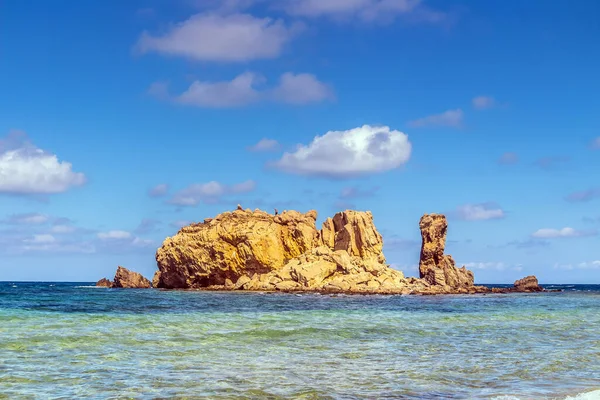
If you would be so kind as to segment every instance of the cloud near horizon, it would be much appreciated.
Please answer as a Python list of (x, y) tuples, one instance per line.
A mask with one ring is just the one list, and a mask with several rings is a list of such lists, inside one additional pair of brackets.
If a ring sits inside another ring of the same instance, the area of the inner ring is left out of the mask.
[(386, 126), (376, 126), (364, 125), (364, 126), (344, 131), (330, 131), (321, 136), (317, 136), (307, 145), (298, 145), (295, 152), (287, 152), (277, 161), (268, 165), (285, 172), (301, 175), (335, 178), (349, 178), (358, 176), (383, 172), (398, 168), (406, 163), (410, 159), (412, 148), (407, 135), (397, 130), (393, 130)]
[(59, 160), (57, 156), (38, 148), (29, 141), (26, 134), (20, 131), (11, 131), (4, 139), (0, 139), (0, 193), (20, 195), (41, 194), (54, 194), (66, 192), (73, 187), (80, 186), (86, 183), (86, 176), (82, 173), (74, 172), (71, 163)]
[(171, 95), (167, 83), (156, 82), (149, 87), (148, 93), (159, 99), (171, 101), (179, 104), (207, 108), (235, 108), (266, 101), (276, 102), (294, 105), (305, 105), (335, 99), (333, 91), (328, 85), (318, 80), (314, 75), (305, 73), (296, 74), (289, 72), (283, 74), (275, 87), (264, 87), (265, 79), (260, 75), (250, 72), (245, 72), (229, 81), (194, 81), (183, 94)]
[(461, 109), (452, 109), (444, 112), (440, 114), (432, 115), (422, 118), (414, 120), (409, 122), (409, 126), (416, 128), (435, 127), (448, 127), (459, 128), (463, 126), (463, 122), (464, 114)]
[(582, 270), (591, 269), (600, 269), (600, 260), (593, 260), (595, 261), (580, 262), (582, 263), (574, 264), (558, 264), (558, 263), (554, 265), (554, 269), (570, 270), (579, 269), (584, 269)]

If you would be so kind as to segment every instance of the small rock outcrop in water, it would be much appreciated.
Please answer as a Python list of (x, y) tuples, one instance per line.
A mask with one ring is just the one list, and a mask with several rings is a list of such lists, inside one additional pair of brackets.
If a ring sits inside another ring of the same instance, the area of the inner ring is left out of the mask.
[(119, 266), (117, 270), (114, 278), (113, 287), (120, 288), (148, 288), (152, 287), (150, 281), (144, 277), (139, 273), (131, 271), (123, 267)]
[(95, 286), (100, 287), (106, 287), (110, 288), (113, 287), (113, 282), (106, 278), (102, 278), (97, 282)]
[(538, 279), (534, 276), (528, 276), (524, 278), (516, 281), (515, 280), (514, 287), (516, 290), (521, 291), (536, 292), (543, 291), (543, 288), (539, 286)]
[(465, 267), (457, 268), (452, 257), (444, 254), (448, 224), (445, 216), (438, 214), (427, 214), (421, 217), (419, 224), (422, 238), (422, 243), (419, 266), (420, 278), (432, 285), (439, 285), (450, 289), (469, 288), (474, 287), (474, 276), (472, 272)]

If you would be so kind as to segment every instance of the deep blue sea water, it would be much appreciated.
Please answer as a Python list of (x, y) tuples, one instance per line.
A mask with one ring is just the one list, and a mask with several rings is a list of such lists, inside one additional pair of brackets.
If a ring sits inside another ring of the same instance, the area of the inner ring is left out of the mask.
[(0, 399), (30, 399), (129, 398), (140, 399), (438, 399), (600, 399), (600, 285), (546, 285), (563, 291), (558, 293), (439, 296), (347, 296), (106, 289), (93, 287), (91, 283), (26, 283), (0, 282)]

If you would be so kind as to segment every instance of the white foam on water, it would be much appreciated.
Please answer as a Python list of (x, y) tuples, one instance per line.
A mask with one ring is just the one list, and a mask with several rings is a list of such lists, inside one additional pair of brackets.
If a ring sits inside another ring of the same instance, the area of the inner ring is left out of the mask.
[[(595, 390), (593, 391), (580, 393), (572, 396), (568, 396), (563, 400), (600, 400), (600, 390)], [(519, 397), (511, 395), (503, 395), (494, 397), (490, 400), (520, 400), (527, 399), (527, 397)]]
[(569, 396), (564, 399), (567, 400), (599, 400), (600, 398), (600, 390), (596, 390), (592, 391), (578, 394), (574, 396)]

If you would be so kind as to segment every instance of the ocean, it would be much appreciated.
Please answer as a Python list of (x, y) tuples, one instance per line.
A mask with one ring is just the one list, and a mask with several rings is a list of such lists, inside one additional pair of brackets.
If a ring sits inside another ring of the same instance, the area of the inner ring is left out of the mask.
[(176, 291), (107, 289), (93, 287), (93, 283), (42, 283), (0, 282), (0, 399), (14, 399), (386, 399), (600, 399), (600, 285), (546, 285), (564, 291), (555, 293), (424, 296), (382, 296)]

